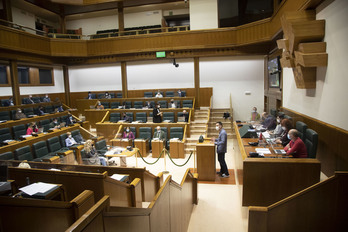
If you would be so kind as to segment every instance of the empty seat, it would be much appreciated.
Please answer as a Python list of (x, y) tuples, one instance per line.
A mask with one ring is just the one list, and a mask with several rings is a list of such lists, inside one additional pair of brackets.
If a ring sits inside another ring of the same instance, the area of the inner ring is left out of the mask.
[(49, 138), (47, 141), (47, 145), (48, 149), (51, 154), (62, 153), (68, 150), (68, 148), (64, 147), (63, 148), (57, 136), (55, 137)]
[(129, 121), (132, 122), (133, 122), (133, 112), (126, 112), (126, 114), (129, 118)]
[(166, 97), (174, 97), (174, 91), (166, 91)]
[(50, 128), (50, 120), (49, 119), (46, 119), (42, 120), (39, 122), (41, 127), (42, 127), (44, 132), (47, 132)]
[(40, 97), (32, 97), (32, 99), (34, 102), (35, 103), (40, 103), (41, 101), (40, 102)]
[(95, 148), (96, 150), (99, 154), (103, 155), (108, 151), (106, 143), (106, 141), (104, 138), (103, 140), (97, 141), (95, 144)]
[(153, 97), (153, 93), (151, 92), (144, 92), (144, 97)]
[(11, 120), (10, 116), (10, 112), (8, 111), (4, 111), (0, 112), (0, 121), (2, 121), (7, 120), (5, 121)]
[(1, 128), (0, 131), (0, 142), (2, 142), (6, 140), (12, 140), (13, 138), (12, 136), (9, 128)]
[(111, 102), (110, 104), (110, 108), (113, 109), (114, 109), (117, 108), (115, 109), (119, 108), (120, 103), (118, 102)]
[(109, 109), (110, 107), (110, 106), (109, 102), (101, 102), (101, 105), (105, 106), (104, 107), (104, 109)]
[(1, 99), (1, 106), (9, 106), (9, 100), (7, 99)]
[(134, 108), (139, 109), (143, 108), (143, 102), (141, 101), (134, 101)]
[(290, 120), (292, 123), (292, 117), (288, 115), (286, 115), (285, 113), (284, 118)]
[(123, 98), (122, 93), (117, 93), (116, 96), (118, 98), (122, 98), (122, 96)]
[(170, 130), (170, 139), (175, 138), (179, 138), (181, 141), (183, 138), (183, 128), (181, 127), (171, 127)]
[(52, 105), (49, 105), (45, 106), (45, 112), (48, 113), (53, 113), (54, 111), (54, 107)]
[(114, 113), (110, 113), (110, 116), (109, 121), (111, 122), (115, 122), (115, 123), (119, 121), (120, 119), (120, 113), (116, 113), (112, 112)]
[(109, 93), (111, 97), (111, 98), (115, 98), (115, 94), (113, 93)]
[(308, 158), (316, 158), (316, 154), (318, 143), (318, 133), (311, 129), (307, 129), (305, 139), (306, 137), (305, 143), (307, 150), (308, 154)]
[(132, 107), (132, 102), (130, 101), (126, 101), (122, 104), (124, 105), (126, 109), (128, 109)]
[(26, 128), (24, 124), (20, 124), (22, 125), (17, 125), (12, 127), (12, 129), (14, 137), (15, 140), (19, 140), (19, 139), (22, 135), (26, 135)]
[(192, 108), (193, 106), (193, 101), (191, 100), (183, 100), (183, 106), (181, 107), (186, 108)]
[(163, 121), (168, 120), (171, 122), (174, 122), (175, 120), (174, 116), (174, 112), (163, 112)]
[(176, 108), (181, 108), (181, 105), (180, 100), (176, 100), (174, 101), (176, 104)]
[(81, 134), (79, 129), (78, 129), (76, 130), (75, 130), (71, 132), (72, 136), (78, 144), (80, 144), (85, 141)]
[(139, 129), (139, 133), (138, 138), (151, 140), (152, 136), (152, 132), (151, 127), (140, 127)]
[(67, 134), (65, 133), (60, 135), (59, 134), (59, 138), (61, 145), (61, 147), (66, 147), (66, 142), (65, 141), (67, 137)]
[(14, 157), (16, 160), (20, 160), (20, 161), (24, 160), (31, 161), (33, 160), (33, 155), (29, 146), (30, 145), (19, 148), (14, 151)]
[(54, 154), (52, 155), (50, 154), (47, 146), (46, 141), (40, 141), (38, 142), (33, 144), (32, 147), (34, 155), (34, 161), (42, 161), (43, 159), (47, 159), (51, 158)]
[(306, 136), (306, 131), (308, 127), (305, 123), (301, 121), (297, 121), (296, 124), (296, 129), (299, 133), (299, 137), (301, 138), (303, 142), (305, 142)]
[(167, 101), (163, 100), (159, 101), (158, 100), (158, 104), (160, 104), (160, 107), (163, 108), (167, 108)]
[(68, 115), (65, 115), (60, 117), (60, 122), (66, 122), (68, 117)]
[(136, 121), (139, 121), (145, 123), (147, 122), (147, 117), (146, 112), (137, 112), (136, 115)]
[(105, 95), (103, 93), (99, 93), (98, 95), (98, 99), (100, 99), (104, 98)]
[(23, 108), (23, 113), (28, 117), (30, 115), (34, 115), (34, 111), (32, 107), (28, 107), (30, 108)]
[(13, 153), (9, 151), (10, 152), (7, 152), (0, 154), (0, 160), (14, 160), (14, 158)]

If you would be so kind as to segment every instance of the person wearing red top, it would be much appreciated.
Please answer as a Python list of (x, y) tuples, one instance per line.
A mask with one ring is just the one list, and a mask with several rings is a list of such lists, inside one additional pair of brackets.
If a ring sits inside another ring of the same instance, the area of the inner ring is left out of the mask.
[(28, 128), (27, 129), (26, 135), (31, 135), (36, 133), (37, 131), (38, 133), (38, 129), (35, 122), (31, 122)]
[(299, 136), (299, 132), (295, 129), (291, 129), (288, 133), (288, 134), (290, 141), (286, 147), (283, 149), (285, 150), (287, 155), (291, 155), (295, 158), (307, 158), (307, 151), (306, 147), (304, 143)]

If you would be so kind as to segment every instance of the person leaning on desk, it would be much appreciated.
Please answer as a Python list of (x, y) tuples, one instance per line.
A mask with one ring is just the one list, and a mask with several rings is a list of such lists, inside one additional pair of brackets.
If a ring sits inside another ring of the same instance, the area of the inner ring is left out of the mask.
[(281, 143), (284, 148), (290, 141), (290, 140), (288, 136), (288, 132), (293, 128), (292, 125), (291, 121), (288, 119), (283, 119), (281, 122), (281, 124), (283, 131), (281, 135), (280, 134), (280, 138), (276, 139), (276, 141), (275, 142), (280, 144)]
[(291, 129), (288, 134), (289, 139), (291, 140), (287, 146), (285, 146), (284, 150), (285, 150), (287, 155), (291, 155), (295, 158), (307, 158), (307, 151), (306, 147), (304, 143), (299, 136), (299, 132), (295, 129)]

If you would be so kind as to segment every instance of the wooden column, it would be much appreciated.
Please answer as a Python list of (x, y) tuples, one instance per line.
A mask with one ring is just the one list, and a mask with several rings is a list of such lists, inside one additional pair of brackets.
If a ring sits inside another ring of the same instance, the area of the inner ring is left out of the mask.
[(10, 73), (11, 85), (12, 89), (13, 101), (14, 105), (21, 105), (20, 92), (18, 77), (17, 61), (11, 60), (10, 63)]
[(69, 77), (68, 66), (64, 65), (63, 68), (64, 85), (65, 93), (65, 101), (66, 105), (70, 106), (71, 101), (70, 98), (70, 86)]
[(200, 81), (199, 64), (199, 59), (200, 58), (196, 57), (194, 59), (194, 75), (195, 93), (195, 108), (199, 108), (200, 106)]
[(12, 16), (11, 4), (11, 0), (3, 0), (2, 3), (3, 1), (3, 6), (5, 17), (4, 19), (7, 21), (13, 22), (11, 21), (13, 21)]
[(119, 32), (124, 31), (124, 13), (123, 2), (118, 2), (118, 17), (119, 31), (121, 31)]
[(66, 25), (65, 10), (63, 5), (60, 5), (60, 10), (59, 19), (60, 23), (61, 33), (66, 34)]
[(128, 92), (127, 75), (127, 63), (123, 61), (122, 63), (121, 61), (121, 68), (122, 84), (122, 92), (123, 98), (127, 98), (128, 96)]

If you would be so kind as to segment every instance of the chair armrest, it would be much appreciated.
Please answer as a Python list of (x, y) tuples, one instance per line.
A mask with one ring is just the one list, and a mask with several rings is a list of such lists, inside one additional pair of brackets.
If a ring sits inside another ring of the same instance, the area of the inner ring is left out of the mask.
[(45, 158), (41, 159), (45, 162), (54, 163), (60, 163), (60, 157), (58, 156), (54, 156), (47, 158)]

